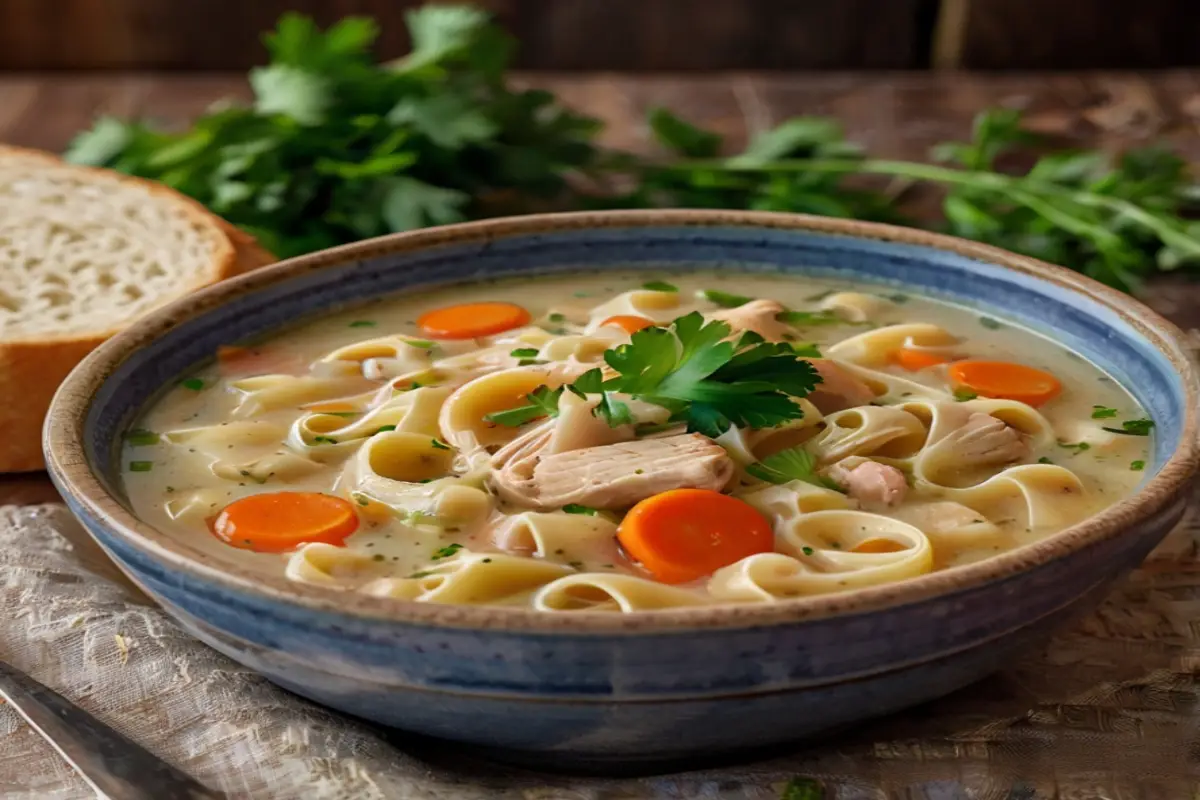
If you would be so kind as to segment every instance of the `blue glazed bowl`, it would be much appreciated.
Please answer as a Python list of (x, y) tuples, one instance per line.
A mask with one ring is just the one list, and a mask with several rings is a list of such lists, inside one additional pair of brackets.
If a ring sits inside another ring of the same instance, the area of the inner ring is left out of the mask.
[[(820, 218), (758, 212), (656, 212), (553, 215), (473, 223), (387, 237), (299, 258), (210, 288), (144, 319), (97, 350), (68, 379), (53, 402), (44, 444), (50, 473), (74, 513), (123, 570), (197, 638), (302, 696), (385, 725), (487, 747), (544, 754), (543, 765), (648, 762), (765, 747), (863, 720), (945, 694), (1005, 665), (1012, 654), (1099, 601), (1110, 582), (1136, 565), (1181, 517), (1197, 464), (1197, 377), (1176, 329), (1140, 304), (1077, 274), (985, 246), (914, 230)], [(219, 343), (271, 332), (310, 315), (388, 294), (490, 276), (698, 267), (836, 276), (893, 284), (968, 304), (1047, 334), (1084, 355), (1124, 383), (1157, 421), (1154, 459), (1137, 494), (1044, 541), (977, 563), (870, 590), (765, 604), (614, 615), (590, 612), (550, 615), (522, 609), (431, 605), (342, 593), (220, 564), (136, 519), (121, 488), (115, 448), (122, 432), (163, 387), (210, 357)]]

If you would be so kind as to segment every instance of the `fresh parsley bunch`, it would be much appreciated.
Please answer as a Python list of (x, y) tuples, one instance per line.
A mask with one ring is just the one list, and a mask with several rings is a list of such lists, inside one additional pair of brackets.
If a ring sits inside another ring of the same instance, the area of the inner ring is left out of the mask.
[(597, 121), (565, 110), (547, 91), (511, 91), (504, 79), (513, 43), (481, 10), (459, 6), (426, 6), (406, 15), (414, 48), (403, 60), (377, 64), (370, 51), (379, 30), (369, 18), (346, 18), (322, 33), (309, 18), (287, 13), (265, 40), (272, 62), (250, 72), (253, 106), (227, 104), (211, 110), (182, 133), (165, 133), (145, 123), (103, 118), (74, 141), (65, 156), (73, 162), (107, 167), (160, 181), (206, 204), (211, 210), (250, 232), (278, 256), (290, 256), (387, 233), (499, 213), (519, 213), (556, 198), (565, 190), (565, 175), (592, 163)]
[(1182, 160), (1162, 147), (1133, 150), (1114, 160), (1099, 152), (1061, 152), (1044, 155), (1026, 172), (1003, 171), (998, 159), (1017, 150), (1028, 155), (1039, 143), (1014, 110), (990, 110), (977, 116), (971, 141), (942, 143), (932, 153), (940, 164), (870, 158), (828, 117), (797, 117), (756, 135), (741, 153), (723, 158), (724, 141), (661, 108), (650, 112), (649, 126), (670, 157), (651, 159), (597, 149), (598, 121), (567, 111), (546, 91), (511, 91), (504, 82), (513, 43), (483, 12), (466, 6), (427, 6), (406, 15), (414, 50), (400, 61), (378, 65), (369, 53), (378, 30), (371, 20), (350, 17), (322, 32), (308, 18), (288, 13), (265, 39), (272, 61), (249, 74), (256, 101), (251, 107), (229, 104), (211, 110), (181, 134), (104, 117), (74, 141), (66, 156), (75, 162), (109, 167), (162, 182), (201, 201), (216, 213), (249, 231), (279, 256), (293, 255), (386, 233), (474, 218), (554, 208), (668, 207), (758, 209), (915, 224), (897, 214), (897, 186), (932, 185), (944, 190), (944, 219), (932, 223), (947, 231), (1071, 267), (1118, 288), (1134, 290), (1152, 273), (1200, 265), (1200, 222), (1192, 221), (1198, 195)]

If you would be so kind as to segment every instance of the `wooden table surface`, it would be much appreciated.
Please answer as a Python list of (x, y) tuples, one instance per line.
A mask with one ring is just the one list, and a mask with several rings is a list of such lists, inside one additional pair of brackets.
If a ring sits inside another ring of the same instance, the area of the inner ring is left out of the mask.
[[(973, 115), (983, 108), (1000, 105), (1025, 109), (1030, 126), (1069, 145), (1117, 149), (1156, 140), (1166, 141), (1193, 163), (1200, 163), (1200, 70), (1151, 73), (962, 74), (930, 72), (878, 73), (718, 74), (695, 77), (572, 74), (523, 76), (517, 80), (549, 88), (574, 107), (605, 120), (604, 144), (643, 152), (651, 146), (644, 120), (646, 109), (666, 105), (690, 120), (725, 133), (731, 146), (738, 146), (749, 134), (799, 114), (831, 115), (842, 122), (851, 138), (883, 157), (923, 158), (933, 143), (968, 136)], [(241, 75), (61, 74), (0, 74), (0, 142), (58, 151), (98, 115), (143, 116), (169, 124), (181, 124), (220, 98), (248, 96)], [(1200, 328), (1200, 284), (1173, 277), (1148, 286), (1146, 301), (1187, 330)], [(37, 504), (58, 497), (44, 475), (0, 477), (0, 503)]]

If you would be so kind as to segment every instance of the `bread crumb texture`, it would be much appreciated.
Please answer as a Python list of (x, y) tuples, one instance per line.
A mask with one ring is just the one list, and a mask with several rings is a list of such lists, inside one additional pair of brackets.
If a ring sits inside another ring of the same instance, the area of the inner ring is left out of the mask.
[(0, 341), (105, 334), (117, 330), (147, 312), (225, 277), (231, 270), (234, 249), (216, 221), (189, 200), (154, 185), (104, 171), (69, 166), (42, 154), (0, 149)]

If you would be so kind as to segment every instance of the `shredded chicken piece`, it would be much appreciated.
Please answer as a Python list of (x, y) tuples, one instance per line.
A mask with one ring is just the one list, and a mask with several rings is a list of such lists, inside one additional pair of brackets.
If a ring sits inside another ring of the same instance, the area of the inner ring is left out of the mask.
[(492, 464), (497, 470), (490, 478), (491, 486), (500, 497), (513, 504), (541, 509), (559, 508), (569, 504), (578, 504), (601, 509), (623, 509), (655, 494), (676, 488), (722, 489), (733, 475), (734, 465), (724, 449), (699, 434), (684, 434), (670, 437), (638, 440), (543, 455), (540, 447), (525, 446), (518, 451), (507, 448), (496, 454)]
[(873, 461), (856, 458), (847, 458), (828, 467), (825, 474), (845, 489), (850, 496), (864, 506), (893, 507), (900, 505), (907, 495), (908, 487), (905, 476), (899, 469)]
[(733, 332), (753, 331), (768, 341), (780, 342), (784, 340), (784, 336), (792, 330), (788, 325), (777, 320), (776, 316), (787, 309), (775, 300), (757, 299), (734, 308), (719, 311), (711, 315), (713, 319), (723, 321), (729, 324)]
[(955, 462), (964, 467), (990, 466), (1015, 462), (1027, 458), (1031, 450), (1027, 437), (1001, 420), (987, 414), (977, 412), (971, 414), (963, 426), (951, 432), (938, 444), (939, 448), (946, 447), (952, 448)]
[(822, 382), (806, 397), (823, 415), (846, 409), (868, 404), (875, 398), (875, 394), (867, 384), (830, 359), (808, 359), (821, 376)]

